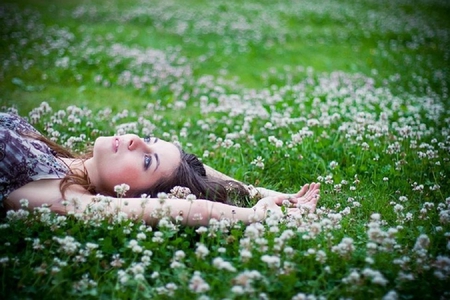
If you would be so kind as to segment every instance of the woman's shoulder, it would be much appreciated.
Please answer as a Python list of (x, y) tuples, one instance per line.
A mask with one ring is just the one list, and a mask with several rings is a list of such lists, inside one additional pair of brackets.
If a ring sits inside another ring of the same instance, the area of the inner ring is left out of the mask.
[(33, 132), (37, 133), (37, 130), (22, 117), (16, 114), (1, 112), (0, 113), (0, 129), (6, 129), (15, 131), (26, 132)]
[(0, 113), (0, 121), (3, 122), (27, 122), (22, 117), (18, 115), (13, 113), (1, 112)]

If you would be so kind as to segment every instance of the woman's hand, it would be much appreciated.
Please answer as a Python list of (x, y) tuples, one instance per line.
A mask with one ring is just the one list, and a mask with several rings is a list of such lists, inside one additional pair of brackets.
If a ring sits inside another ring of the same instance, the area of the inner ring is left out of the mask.
[(275, 213), (282, 213), (281, 206), (286, 206), (288, 214), (301, 214), (305, 212), (314, 212), (316, 208), (320, 195), (320, 183), (312, 183), (304, 185), (296, 194), (284, 194), (262, 198), (252, 209), (259, 210), (263, 210), (265, 215), (268, 210), (269, 210)]
[(278, 205), (282, 205), (284, 200), (288, 200), (292, 204), (298, 206), (300, 205), (317, 204), (318, 199), (320, 196), (320, 183), (312, 183), (310, 184), (305, 184), (297, 193), (293, 194), (286, 194), (275, 196)]

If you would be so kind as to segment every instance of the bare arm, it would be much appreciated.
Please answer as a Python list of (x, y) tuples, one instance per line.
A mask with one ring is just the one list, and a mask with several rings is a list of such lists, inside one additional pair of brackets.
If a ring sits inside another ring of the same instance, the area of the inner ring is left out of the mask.
[[(148, 225), (156, 225), (161, 217), (167, 216), (173, 219), (179, 219), (182, 224), (190, 226), (208, 225), (211, 218), (217, 219), (226, 218), (231, 220), (242, 221), (246, 224), (264, 219), (268, 206), (257, 205), (253, 208), (248, 208), (238, 207), (202, 199), (191, 200), (181, 199), (166, 199), (120, 198), (102, 197), (108, 200), (108, 208), (112, 211), (120, 211), (126, 213), (129, 217), (134, 216), (141, 217)], [(59, 190), (59, 180), (40, 180), (29, 183), (11, 193), (6, 200), (5, 203), (8, 208), (20, 209), (20, 199), (27, 199), (29, 209), (40, 207), (45, 204), (53, 211), (60, 214), (65, 214), (70, 211), (82, 212), (94, 209), (95, 205), (95, 201), (102, 198), (90, 194), (79, 186), (72, 186), (67, 190), (64, 199)]]
[[(193, 226), (208, 225), (210, 220), (224, 218), (237, 221), (241, 221), (246, 224), (263, 220), (269, 210), (275, 213), (281, 213), (280, 205), (287, 198), (283, 195), (263, 198), (253, 208), (238, 207), (202, 199), (193, 200), (179, 199), (117, 198), (105, 197), (109, 209), (126, 213), (130, 217), (136, 216), (141, 217), (148, 225), (156, 225), (161, 217), (167, 216), (173, 219), (179, 219), (183, 225)], [(94, 209), (96, 201), (101, 198), (90, 194), (80, 186), (72, 186), (67, 190), (64, 199), (59, 191), (59, 180), (39, 180), (27, 184), (11, 193), (4, 203), (9, 207), (15, 209), (20, 209), (20, 199), (27, 199), (31, 209), (47, 204), (51, 210), (57, 213), (64, 214), (74, 209), (80, 213)], [(288, 209), (288, 214), (299, 214), (302, 210), (297, 206), (300, 204), (310, 206), (314, 211), (319, 195), (319, 184), (305, 185), (290, 201), (296, 206)]]

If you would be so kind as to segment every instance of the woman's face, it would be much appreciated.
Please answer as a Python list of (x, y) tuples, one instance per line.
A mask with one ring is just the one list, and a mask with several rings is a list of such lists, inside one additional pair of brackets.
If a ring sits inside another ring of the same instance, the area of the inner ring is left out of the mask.
[(173, 144), (153, 137), (144, 139), (134, 134), (127, 134), (127, 135), (108, 137), (100, 137), (96, 139), (94, 146), (92, 158), (86, 160), (85, 165), (91, 181), (96, 187), (99, 192), (111, 193), (116, 185), (124, 183), (130, 185), (130, 192), (135, 192), (147, 189), (155, 184), (160, 178), (168, 176), (174, 172), (181, 162), (181, 156), (179, 148)]

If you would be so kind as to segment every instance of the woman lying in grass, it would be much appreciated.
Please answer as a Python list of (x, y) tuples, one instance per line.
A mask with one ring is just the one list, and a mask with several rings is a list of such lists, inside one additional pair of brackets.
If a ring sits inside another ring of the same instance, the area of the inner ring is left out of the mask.
[[(282, 213), (281, 205), (288, 203), (287, 214), (302, 214), (303, 206), (314, 212), (319, 196), (319, 184), (304, 185), (297, 194), (288, 195), (262, 188), (254, 189), (230, 178), (202, 164), (194, 155), (185, 153), (174, 144), (155, 138), (141, 138), (131, 134), (119, 136), (100, 137), (96, 140), (92, 151), (83, 157), (77, 157), (65, 149), (42, 136), (37, 130), (20, 117), (10, 114), (0, 113), (0, 200), (5, 208), (18, 209), (20, 200), (27, 199), (31, 209), (45, 204), (49, 205), (52, 211), (64, 214), (67, 210), (65, 203), (75, 200), (80, 211), (89, 208), (96, 193), (116, 197), (118, 192), (116, 187), (125, 182), (128, 204), (119, 208), (130, 216), (139, 212), (146, 223), (155, 225), (157, 221), (152, 212), (164, 206), (172, 218), (180, 218), (185, 225), (207, 225), (210, 219), (228, 218), (248, 223), (264, 219), (269, 210), (275, 213)], [(163, 192), (167, 193), (176, 186), (187, 187), (197, 199), (167, 199), (163, 201), (157, 201), (157, 194)], [(229, 195), (248, 196), (252, 193), (262, 197), (253, 208), (238, 207), (228, 203)], [(145, 194), (156, 201), (147, 201), (143, 208), (141, 194)], [(121, 199), (113, 198), (111, 205), (115, 207), (122, 205)]]

